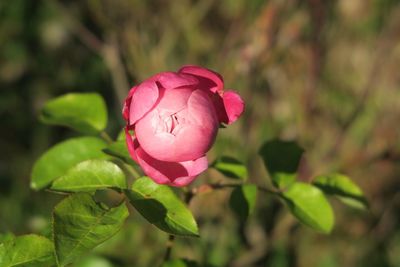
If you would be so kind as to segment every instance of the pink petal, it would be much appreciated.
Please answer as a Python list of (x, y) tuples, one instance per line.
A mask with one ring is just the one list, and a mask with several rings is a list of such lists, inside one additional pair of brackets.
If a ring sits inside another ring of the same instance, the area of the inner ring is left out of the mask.
[(133, 93), (131, 98), (129, 118), (129, 126), (135, 123), (145, 115), (149, 111), (150, 111), (157, 101), (159, 94), (158, 87), (154, 81), (145, 81), (139, 85)]
[(188, 113), (196, 123), (197, 125), (201, 125), (202, 127), (210, 129), (210, 130), (218, 128), (218, 119), (214, 109), (213, 104), (208, 95), (208, 94), (201, 90), (195, 90), (191, 95), (188, 101)]
[(180, 87), (193, 87), (193, 86), (198, 84), (199, 82), (197, 78), (192, 75), (182, 74), (184, 73), (166, 72), (162, 72), (150, 78), (150, 79), (158, 82), (166, 89), (172, 89)]
[(137, 87), (138, 86), (135, 86), (131, 88), (124, 102), (122, 113), (124, 119), (127, 121), (129, 120), (129, 109), (131, 102), (132, 96), (134, 92)]
[(224, 87), (223, 78), (217, 73), (211, 70), (197, 66), (191, 65), (186, 65), (188, 66), (184, 66), (177, 72), (180, 73), (184, 73), (191, 74), (197, 77), (200, 83), (199, 84), (199, 88), (203, 89), (207, 89), (213, 92), (222, 91)]
[(230, 124), (237, 120), (243, 112), (244, 110), (244, 102), (242, 99), (236, 92), (232, 91), (225, 91), (223, 95), (223, 102), (228, 119), (227, 124)]
[(209, 130), (197, 125), (188, 125), (178, 126), (179, 128), (175, 136), (171, 133), (161, 131), (157, 133), (152, 124), (155, 122), (149, 116), (156, 116), (155, 111), (148, 114), (136, 124), (135, 133), (143, 149), (152, 157), (158, 160), (172, 162), (176, 162), (187, 161), (202, 156), (208, 151), (215, 139), (215, 132)]
[(160, 161), (151, 157), (140, 147), (137, 148), (136, 153), (138, 157), (138, 161), (142, 168), (145, 173), (156, 182), (160, 184), (166, 184), (176, 186), (184, 186), (191, 182), (198, 175), (202, 172), (206, 170), (208, 166), (205, 156), (198, 159), (192, 161), (180, 162), (172, 162)]
[(137, 141), (138, 140), (133, 140), (133, 138), (130, 134), (128, 128), (129, 127), (125, 127), (125, 131), (127, 147), (130, 155), (131, 155), (132, 159), (137, 162), (138, 161), (137, 158), (135, 150), (139, 145)]
[(202, 157), (197, 159), (193, 161), (191, 161), (181, 162), (181, 163), (188, 171), (189, 176), (183, 177), (179, 177), (172, 181), (171, 185), (181, 187), (181, 186), (185, 186), (189, 184), (200, 174), (206, 170), (207, 170), (208, 166), (208, 162), (207, 158), (204, 156)]
[(213, 102), (214, 108), (215, 108), (219, 124), (220, 123), (228, 123), (229, 121), (228, 116), (226, 112), (224, 104), (223, 99), (219, 94), (215, 93), (211, 93), (210, 96), (211, 101)]
[[(153, 110), (144, 116), (135, 126), (135, 133), (139, 142), (145, 151), (152, 157), (159, 160), (178, 162), (186, 161), (201, 157), (209, 150), (213, 143), (218, 129), (218, 122), (213, 105), (204, 91), (200, 90), (195, 90), (190, 96), (187, 105), (187, 109), (184, 109), (176, 115), (181, 121), (172, 132), (168, 132), (166, 128), (165, 121), (162, 117), (158, 108)], [(178, 92), (182, 90), (173, 90), (170, 92)]]
[(193, 91), (193, 89), (187, 88), (182, 88), (178, 90), (166, 90), (162, 88), (161, 90), (160, 88), (160, 95), (162, 95), (158, 104), (157, 105), (157, 109), (163, 112), (163, 113), (167, 113), (172, 114), (180, 111), (185, 108), (186, 108), (188, 100), (191, 95)]

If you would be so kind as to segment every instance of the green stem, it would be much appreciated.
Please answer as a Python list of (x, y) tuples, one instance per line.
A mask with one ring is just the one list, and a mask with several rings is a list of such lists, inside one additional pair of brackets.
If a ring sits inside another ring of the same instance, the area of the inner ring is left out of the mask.
[[(133, 167), (128, 164), (124, 163), (126, 162), (121, 161), (122, 164), (121, 164), (125, 171), (130, 174), (133, 178), (140, 178), (142, 175), (136, 171)], [(107, 132), (103, 131), (100, 133), (100, 137), (104, 140), (109, 144), (113, 143), (114, 141), (108, 134)]]
[(135, 168), (128, 164), (124, 163), (123, 162), (123, 167), (125, 170), (126, 171), (134, 178), (136, 178), (136, 179), (141, 177), (142, 176), (138, 171), (137, 172)]
[(111, 144), (113, 141), (113, 139), (109, 136), (107, 132), (103, 131), (100, 133), (100, 137), (104, 139), (102, 140), (104, 140), (109, 144)]

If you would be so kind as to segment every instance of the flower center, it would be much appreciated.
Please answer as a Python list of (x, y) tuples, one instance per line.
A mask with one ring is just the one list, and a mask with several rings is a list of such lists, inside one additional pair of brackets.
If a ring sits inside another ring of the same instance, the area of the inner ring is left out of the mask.
[(182, 125), (185, 121), (185, 119), (180, 116), (176, 113), (170, 114), (171, 115), (161, 114), (159, 112), (157, 117), (156, 115), (156, 122), (154, 126), (155, 131), (156, 135), (158, 133), (169, 133), (176, 136), (178, 132), (182, 127)]
[(173, 114), (169, 116), (165, 118), (164, 117), (164, 121), (165, 127), (167, 132), (173, 134), (174, 129), (178, 126), (179, 123), (178, 118), (176, 114)]

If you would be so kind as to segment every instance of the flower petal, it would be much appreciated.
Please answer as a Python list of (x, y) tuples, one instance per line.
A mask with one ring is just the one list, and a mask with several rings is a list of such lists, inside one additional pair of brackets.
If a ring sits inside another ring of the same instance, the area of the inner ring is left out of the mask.
[(213, 143), (218, 129), (218, 121), (212, 103), (205, 92), (201, 90), (195, 90), (190, 96), (188, 100), (187, 107), (176, 114), (180, 122), (172, 132), (167, 131), (167, 127), (165, 119), (157, 108), (146, 114), (135, 126), (135, 133), (139, 142), (145, 151), (152, 157), (159, 160), (171, 162), (179, 162), (186, 161), (198, 158), (205, 154), (209, 150)]
[(243, 112), (244, 110), (244, 102), (242, 99), (236, 92), (232, 91), (225, 91), (223, 95), (223, 102), (228, 119), (227, 124), (230, 124), (237, 120)]
[(198, 159), (192, 161), (180, 162), (171, 162), (161, 161), (153, 158), (149, 155), (139, 146), (136, 152), (137, 158), (138, 156), (138, 161), (146, 175), (147, 175), (151, 178), (156, 182), (160, 184), (166, 184), (176, 186), (184, 186), (191, 182), (198, 175), (202, 172), (206, 170), (208, 166), (206, 157), (204, 156)]
[(171, 115), (172, 114), (180, 111), (185, 108), (186, 108), (188, 100), (191, 95), (193, 91), (193, 89), (187, 88), (182, 88), (178, 90), (168, 90), (161, 88), (160, 91), (160, 95), (161, 95), (159, 103), (158, 103), (156, 108), (165, 115), (167, 114)]
[(128, 95), (125, 100), (124, 103), (122, 111), (123, 119), (124, 117), (125, 121), (129, 121), (129, 113), (130, 113), (129, 109), (131, 102), (132, 96), (134, 92), (137, 87), (138, 86), (135, 86), (131, 88), (128, 94)]
[(188, 101), (188, 115), (193, 119), (196, 124), (208, 129), (213, 130), (218, 129), (218, 120), (217, 115), (214, 108), (213, 109), (213, 104), (206, 92), (199, 90), (195, 90), (191, 95)]
[(197, 78), (192, 75), (184, 74), (185, 73), (166, 72), (162, 72), (158, 74), (150, 78), (150, 79), (158, 82), (166, 89), (172, 89), (182, 87), (193, 87), (193, 86), (198, 84), (199, 82)]
[(184, 66), (177, 72), (180, 73), (193, 74), (199, 81), (199, 88), (206, 89), (211, 90), (209, 91), (215, 92), (222, 91), (224, 87), (223, 78), (217, 73), (211, 70), (197, 66), (193, 65), (186, 65), (188, 66)]
[(130, 109), (129, 116), (129, 126), (135, 123), (145, 115), (149, 111), (150, 111), (157, 101), (159, 94), (158, 87), (154, 81), (145, 81), (138, 86), (133, 92), (129, 109)]
[(189, 176), (183, 177), (179, 177), (172, 181), (171, 185), (181, 187), (181, 186), (185, 186), (189, 184), (200, 174), (206, 170), (207, 170), (208, 166), (208, 161), (205, 155), (202, 157), (197, 159), (193, 161), (191, 161), (181, 162), (182, 165), (188, 170)]
[(126, 142), (127, 144), (128, 151), (131, 156), (133, 160), (137, 162), (137, 157), (135, 151), (136, 149), (139, 145), (136, 139), (134, 140), (132, 136), (130, 135), (128, 127), (125, 127)]

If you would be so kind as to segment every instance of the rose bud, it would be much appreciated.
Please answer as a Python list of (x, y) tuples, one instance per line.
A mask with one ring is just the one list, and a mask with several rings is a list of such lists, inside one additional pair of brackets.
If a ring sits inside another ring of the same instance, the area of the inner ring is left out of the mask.
[(197, 176), (208, 168), (208, 162), (205, 154), (212, 146), (221, 123), (231, 124), (241, 115), (244, 109), (244, 102), (238, 94), (232, 91), (225, 91), (222, 76), (208, 69), (196, 66), (184, 66), (177, 72), (163, 72), (149, 78), (131, 89), (124, 103), (123, 116), (126, 121), (125, 127), (127, 144), (130, 155), (142, 168), (145, 174), (151, 178), (157, 183), (175, 186), (185, 186), (192, 182)]

